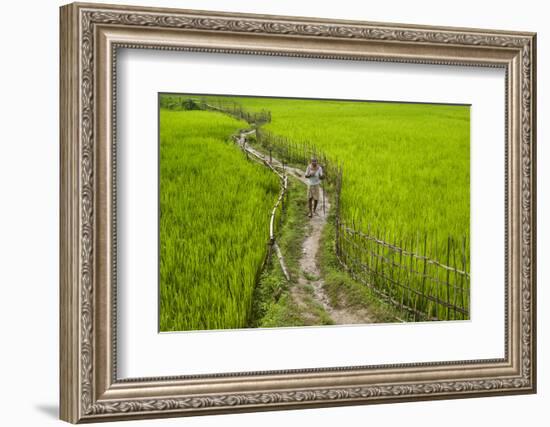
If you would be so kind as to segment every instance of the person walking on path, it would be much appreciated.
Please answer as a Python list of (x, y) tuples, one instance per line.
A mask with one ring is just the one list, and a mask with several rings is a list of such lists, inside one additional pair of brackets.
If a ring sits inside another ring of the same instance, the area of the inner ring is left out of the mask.
[(322, 179), (324, 179), (324, 175), (322, 167), (318, 163), (316, 158), (312, 156), (310, 164), (306, 168), (305, 176), (308, 180), (308, 187), (307, 191), (308, 205), (309, 210), (308, 217), (310, 218), (316, 213), (316, 209), (318, 204), (320, 192), (320, 184)]

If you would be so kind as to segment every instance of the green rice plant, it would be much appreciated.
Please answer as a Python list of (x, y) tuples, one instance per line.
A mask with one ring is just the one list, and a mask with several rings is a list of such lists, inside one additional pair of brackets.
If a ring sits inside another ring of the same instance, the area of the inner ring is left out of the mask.
[(247, 125), (220, 113), (192, 110), (172, 111), (161, 107), (160, 115), (160, 331), (171, 331), (240, 328), (246, 326), (251, 309), (255, 284), (266, 255), (269, 230), (269, 215), (279, 193), (279, 181), (275, 174), (259, 164), (250, 161), (228, 137)]

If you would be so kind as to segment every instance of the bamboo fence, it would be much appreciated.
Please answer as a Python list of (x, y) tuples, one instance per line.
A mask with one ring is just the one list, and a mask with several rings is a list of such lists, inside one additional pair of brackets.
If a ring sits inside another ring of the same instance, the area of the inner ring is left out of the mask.
[(398, 308), (407, 318), (415, 320), (462, 320), (469, 319), (470, 294), (470, 274), (468, 270), (466, 236), (460, 242), (448, 237), (445, 252), (438, 257), (438, 238), (430, 239), (427, 234), (406, 238), (393, 235), (387, 230), (373, 230), (368, 225), (366, 232), (360, 230), (364, 227), (353, 224), (350, 228), (340, 217), (340, 201), (342, 174), (337, 177), (336, 189), (335, 248), (337, 257), (342, 267), (350, 273), (354, 279), (368, 286), (381, 298)]
[(282, 223), (282, 218), (288, 193), (288, 179), (287, 175), (276, 170), (268, 160), (260, 156), (253, 151), (248, 149), (246, 143), (248, 135), (242, 132), (238, 135), (234, 135), (233, 139), (245, 154), (248, 160), (252, 159), (264, 165), (277, 175), (280, 181), (280, 191), (279, 196), (271, 212), (270, 217), (268, 249), (264, 263), (264, 267), (270, 258), (274, 250), (286, 280), (290, 280), (290, 275), (283, 256), (276, 240), (276, 236), (279, 234), (278, 231)]

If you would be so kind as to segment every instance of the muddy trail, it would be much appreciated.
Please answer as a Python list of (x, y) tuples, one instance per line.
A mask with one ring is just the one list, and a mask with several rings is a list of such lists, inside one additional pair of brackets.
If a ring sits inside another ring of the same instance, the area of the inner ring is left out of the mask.
[[(348, 308), (343, 304), (338, 304), (338, 307), (334, 307), (324, 289), (324, 281), (321, 270), (318, 264), (318, 253), (321, 247), (321, 237), (328, 218), (331, 206), (330, 198), (323, 192), (319, 201), (316, 212), (310, 220), (306, 236), (302, 244), (302, 252), (299, 260), (300, 274), (291, 286), (290, 293), (295, 304), (299, 307), (304, 319), (309, 323), (318, 325), (319, 315), (319, 308), (323, 310), (330, 319), (328, 323), (339, 324), (356, 324), (373, 323), (366, 309)], [(255, 133), (254, 129), (240, 132), (237, 142), (250, 154), (262, 160), (270, 161), (271, 165), (278, 170), (283, 171), (288, 175), (293, 176), (307, 187), (307, 181), (303, 170), (285, 165), (279, 160), (271, 156), (271, 159), (246, 143), (248, 135)], [(306, 191), (304, 187), (304, 216), (306, 213)], [(323, 196), (324, 198), (324, 210), (323, 207)]]

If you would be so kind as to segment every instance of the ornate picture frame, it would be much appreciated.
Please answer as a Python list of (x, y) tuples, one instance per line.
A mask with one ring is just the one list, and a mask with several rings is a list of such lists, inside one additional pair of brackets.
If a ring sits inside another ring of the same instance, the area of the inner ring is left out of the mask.
[[(61, 7), (60, 68), (60, 153), (61, 157), (60, 248), (60, 418), (71, 423), (362, 404), (529, 393), (536, 392), (536, 37), (535, 33), (422, 26), (138, 7), (75, 3)], [(505, 290), (505, 357), (500, 359), (312, 369), (265, 372), (221, 373), (201, 376), (118, 379), (116, 351), (116, 184), (116, 61), (118, 48), (174, 50), (217, 53), (399, 62), (418, 64), (473, 65), (499, 67), (505, 70), (506, 135)]]

